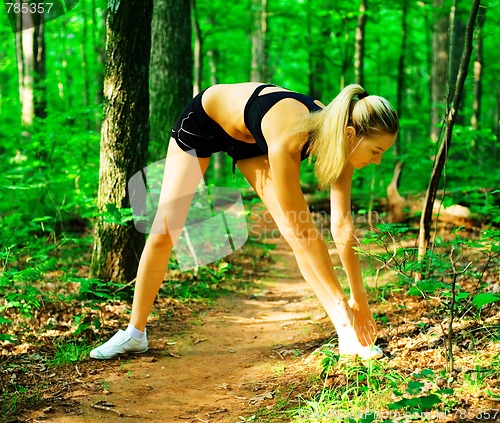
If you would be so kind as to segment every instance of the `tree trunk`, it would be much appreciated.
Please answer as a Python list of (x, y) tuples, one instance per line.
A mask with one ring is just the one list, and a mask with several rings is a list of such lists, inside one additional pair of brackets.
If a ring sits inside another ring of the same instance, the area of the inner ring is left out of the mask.
[(196, 5), (195, 0), (191, 0), (192, 20), (192, 25), (194, 32), (195, 39), (194, 42), (194, 50), (193, 54), (194, 58), (194, 69), (193, 74), (194, 78), (193, 85), (193, 97), (197, 95), (202, 89), (203, 63), (203, 49), (202, 51), (203, 42), (201, 30), (196, 9)]
[(448, 79), (447, 75), (448, 69), (448, 61), (449, 39), (448, 34), (449, 18), (449, 14), (446, 9), (445, 0), (433, 0), (434, 15), (433, 36), (432, 40), (433, 52), (431, 88), (431, 126), (430, 130), (431, 138), (434, 142), (438, 141), (441, 130), (439, 124), (442, 122), (445, 115), (445, 106), (447, 103), (447, 93)]
[[(331, 82), (331, 77), (327, 69), (328, 53), (324, 54), (327, 49), (330, 43), (332, 28), (330, 16), (328, 15), (331, 5), (329, 1), (323, 1), (320, 11), (321, 15), (315, 14), (317, 6), (313, 7), (313, 0), (309, 0), (307, 10), (308, 44), (309, 60), (308, 69), (309, 95), (314, 98), (318, 99), (323, 97), (326, 93), (332, 91)], [(317, 26), (320, 30), (315, 30)]]
[(46, 80), (46, 56), (44, 24), (39, 24), (35, 27), (33, 49), (34, 57), (34, 111), (35, 117), (43, 119), (47, 117), (46, 107), (47, 109)]
[(110, 216), (119, 220), (122, 209), (130, 207), (127, 191), (127, 184), (132, 175), (144, 168), (148, 141), (148, 116), (149, 108), (148, 75), (151, 40), (151, 19), (153, 7), (153, 0), (111, 0), (108, 5), (104, 92), (104, 116), (101, 135), (100, 166), (98, 200), (98, 210), (106, 217), (100, 217), (96, 223), (96, 233), (94, 251), (91, 267), (91, 276), (104, 280), (123, 282), (132, 280), (136, 274), (140, 253), (144, 245), (144, 236), (129, 222), (123, 223), (109, 222)]
[(16, 32), (16, 44), (20, 100), (21, 108), (21, 122), (24, 127), (29, 128), (32, 126), (35, 117), (46, 118), (46, 85), (45, 46), (44, 25), (40, 20), (40, 15), (24, 14), (18, 18), (23, 21), (19, 23), (20, 27), (26, 27), (27, 29)]
[(394, 170), (393, 177), (390, 183), (387, 188), (388, 208), (388, 221), (391, 223), (401, 223), (404, 219), (404, 213), (405, 199), (400, 195), (398, 190), (399, 186), (399, 183), (403, 167), (403, 162), (397, 162)]
[(342, 54), (341, 69), (339, 88), (341, 91), (346, 85), (347, 73), (351, 66), (353, 61), (353, 57), (351, 49), (351, 31), (349, 27), (350, 18), (345, 16), (342, 19), (342, 26), (341, 26), (344, 30), (344, 46)]
[[(405, 95), (406, 69), (406, 58), (407, 44), (408, 36), (407, 38), (408, 28), (407, 22), (408, 8), (408, 0), (403, 0), (401, 22), (401, 49), (398, 64), (397, 93), (397, 109), (400, 120), (405, 112), (403, 112)], [(401, 133), (396, 139), (394, 147), (394, 155), (397, 157), (402, 154), (401, 141)]]
[[(82, 60), (82, 66), (83, 80), (84, 84), (82, 93), (83, 107), (87, 109), (90, 104), (90, 87), (89, 68), (89, 64), (86, 45), (86, 41), (88, 38), (88, 24), (87, 26), (88, 19), (87, 14), (86, 3), (82, 1), (81, 5), (82, 21), (82, 41), (80, 46), (81, 50)], [(86, 124), (86, 128), (90, 130), (91, 122), (87, 120)]]
[(97, 65), (95, 77), (98, 89), (95, 92), (95, 104), (101, 104), (103, 101), (103, 93), (104, 75), (101, 69), (105, 66), (101, 66), (104, 64), (105, 49), (102, 47), (105, 45), (106, 35), (105, 26), (106, 28), (106, 17), (107, 11), (103, 12), (102, 23), (102, 27), (99, 25), (95, 0), (92, 0), (92, 23), (91, 27), (93, 31), (92, 38), (94, 54), (96, 58)]
[(252, 59), (250, 80), (258, 82), (266, 82), (268, 77), (267, 62), (267, 24), (267, 0), (252, 0), (253, 16), (252, 43)]
[(471, 122), (472, 127), (477, 131), (480, 127), (481, 108), (482, 94), (482, 87), (483, 65), (483, 30), (485, 22), (487, 8), (482, 6), (481, 6), (478, 13), (478, 27), (476, 35), (474, 71), (474, 88), (473, 111)]
[(170, 131), (178, 116), (192, 98), (193, 90), (193, 58), (191, 40), (191, 2), (184, 0), (155, 0), (152, 24), (152, 36), (150, 78), (151, 100), (150, 118), (151, 134), (151, 147), (149, 153), (153, 160), (158, 160), (165, 156), (170, 138)]
[(354, 68), (355, 72), (355, 79), (356, 83), (364, 87), (365, 80), (364, 75), (365, 44), (365, 33), (367, 18), (366, 14), (368, 6), (368, 0), (360, 0), (360, 4), (357, 27), (356, 30), (356, 37), (355, 60)]
[[(462, 99), (464, 84), (467, 76), (472, 49), (472, 42), (474, 29), (474, 25), (480, 4), (480, 0), (474, 0), (472, 5), (467, 24), (464, 47), (452, 101), (451, 107), (446, 117), (445, 124), (446, 124), (444, 137), (437, 155), (427, 191), (420, 223), (420, 227), (418, 243), (418, 258), (420, 262), (425, 256), (430, 238), (430, 226), (432, 218), (433, 205), (435, 199), (439, 181), (450, 150), (452, 135), (456, 117), (457, 111)], [(419, 274), (416, 278), (420, 278)]]
[[(210, 166), (206, 173), (206, 178), (213, 178), (218, 181), (225, 181), (228, 176), (229, 172), (228, 171), (229, 167), (227, 165), (228, 160), (228, 156), (223, 152), (213, 153)], [(210, 85), (214, 85), (219, 83), (218, 76), (218, 64), (219, 54), (218, 50), (208, 50), (207, 53), (208, 64), (210, 69)]]
[[(450, 27), (449, 32), (450, 36), (449, 59), (448, 82), (448, 91), (450, 98), (455, 89), (455, 86), (459, 69), (464, 41), (467, 15), (467, 11), (459, 0), (454, 0), (450, 15)], [(462, 104), (460, 104), (455, 119), (455, 124), (464, 125), (464, 117), (462, 111)]]

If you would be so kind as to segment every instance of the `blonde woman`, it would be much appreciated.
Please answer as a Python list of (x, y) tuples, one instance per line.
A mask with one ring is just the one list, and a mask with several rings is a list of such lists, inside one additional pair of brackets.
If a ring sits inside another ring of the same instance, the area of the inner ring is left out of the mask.
[[(281, 233), (292, 249), (301, 272), (323, 305), (337, 332), (339, 339), (339, 352), (364, 358), (381, 356), (381, 351), (374, 346), (377, 330), (367, 299), (357, 254), (353, 247), (357, 245), (350, 209), (351, 182), (354, 169), (380, 162), (383, 155), (394, 143), (399, 127), (397, 114), (386, 99), (368, 95), (360, 85), (348, 85), (327, 107), (307, 96), (274, 85), (253, 83), (214, 85), (196, 96), (180, 116), (173, 130), (168, 150), (159, 206), (154, 224), (164, 229), (150, 234), (140, 260), (130, 323), (126, 330), (121, 330), (107, 342), (91, 351), (90, 356), (97, 359), (109, 359), (128, 352), (138, 353), (147, 351), (146, 323), (152, 306), (165, 275), (171, 251), (183, 227), (191, 200), (214, 152), (223, 151), (228, 153), (271, 213)], [(326, 243), (315, 225), (300, 187), (300, 162), (308, 156), (315, 156), (315, 171), (320, 187), (330, 189), (331, 203), (331, 230), (350, 285), (350, 300), (346, 297), (334, 271)]]

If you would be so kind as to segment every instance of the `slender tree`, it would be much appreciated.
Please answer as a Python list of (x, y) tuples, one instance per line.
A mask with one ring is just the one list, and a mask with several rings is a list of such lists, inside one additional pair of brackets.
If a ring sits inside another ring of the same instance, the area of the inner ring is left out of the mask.
[[(19, 14), (19, 29), (16, 33), (16, 44), (20, 102), (22, 110), (21, 119), (22, 125), (28, 128), (32, 126), (35, 116), (42, 118), (46, 117), (46, 107), (47, 103), (46, 96), (46, 69), (45, 60), (46, 56), (45, 47), (44, 25), (41, 19), (41, 15), (28, 13), (26, 14)], [(23, 26), (27, 28), (22, 30)]]
[[(463, 3), (458, 0), (454, 0), (453, 3), (450, 15), (450, 27), (449, 31), (450, 43), (449, 50), (448, 91), (450, 96), (454, 91), (460, 64), (464, 42), (466, 21), (467, 17), (467, 11)], [(464, 124), (464, 118), (462, 110), (463, 101), (459, 106), (459, 108), (455, 123), (462, 125)], [(466, 93), (464, 89), (463, 97)]]
[(483, 50), (484, 26), (486, 18), (486, 14), (487, 8), (482, 6), (481, 6), (478, 13), (478, 19), (475, 49), (474, 72), (474, 87), (473, 110), (471, 121), (471, 125), (476, 130), (480, 128), (481, 113), (482, 91), (483, 67)]
[[(406, 85), (406, 64), (407, 56), (408, 34), (408, 22), (409, 0), (402, 0), (401, 11), (401, 48), (399, 56), (398, 65), (397, 88), (397, 101), (396, 106), (400, 119), (403, 117), (405, 104), (404, 104)], [(397, 137), (394, 147), (394, 155), (397, 157), (402, 154), (402, 137), (401, 135)]]
[(268, 24), (267, 13), (267, 0), (252, 0), (253, 17), (252, 38), (252, 59), (250, 81), (267, 81), (268, 77), (267, 60), (268, 60), (267, 45), (267, 30)]
[[(420, 228), (418, 242), (418, 257), (420, 262), (423, 259), (426, 253), (430, 237), (430, 227), (434, 202), (440, 178), (450, 150), (452, 135), (458, 109), (462, 99), (465, 80), (467, 76), (472, 50), (474, 27), (478, 11), (480, 4), (480, 0), (474, 0), (468, 18), (462, 57), (454, 90), (450, 109), (445, 120), (445, 133), (437, 156), (434, 165), (426, 195), (420, 224)], [(418, 274), (417, 278), (421, 277)]]
[(324, 0), (320, 3), (321, 7), (313, 7), (313, 0), (309, 0), (307, 4), (307, 17), (308, 37), (309, 41), (308, 44), (309, 70), (308, 74), (309, 80), (309, 94), (314, 98), (322, 98), (324, 95), (332, 90), (331, 83), (331, 78), (328, 71), (328, 64), (331, 53), (329, 49), (332, 30), (332, 25), (330, 13), (332, 3), (328, 0)]
[(193, 59), (191, 37), (191, 2), (184, 0), (155, 0), (152, 24), (152, 37), (150, 77), (151, 101), (150, 117), (151, 133), (151, 147), (149, 152), (154, 161), (165, 156), (170, 136), (170, 131), (178, 115), (192, 98), (193, 90)]
[[(83, 100), (83, 105), (85, 108), (89, 106), (90, 102), (90, 89), (89, 66), (89, 61), (88, 57), (86, 44), (88, 37), (88, 20), (86, 3), (82, 1), (81, 6), (82, 22), (82, 40), (80, 48), (81, 49), (82, 65), (83, 81), (83, 85), (84, 85), (82, 94)], [(87, 129), (90, 129), (90, 122), (87, 122)]]
[[(401, 27), (401, 49), (398, 64), (397, 93), (397, 109), (400, 120), (403, 116), (404, 96), (406, 81), (406, 57), (408, 34), (408, 12), (409, 4), (408, 0), (402, 0)], [(388, 221), (394, 223), (403, 221), (404, 213), (405, 199), (400, 195), (399, 190), (400, 180), (404, 164), (400, 161), (396, 161), (392, 179), (386, 190), (388, 202)], [(398, 159), (402, 153), (401, 148), (402, 144), (401, 140), (403, 131), (400, 131), (400, 135), (396, 139), (393, 149), (394, 156)]]
[(194, 45), (193, 58), (194, 64), (193, 79), (193, 95), (197, 94), (202, 90), (203, 68), (203, 41), (202, 34), (198, 17), (195, 0), (191, 0), (192, 21), (192, 25), (194, 33)]
[(365, 80), (364, 73), (365, 49), (365, 35), (367, 19), (368, 0), (360, 0), (360, 3), (358, 19), (356, 30), (356, 34), (355, 41), (356, 39), (355, 58), (355, 67), (354, 65), (356, 83), (364, 87)]
[[(409, 0), (402, 0), (401, 21), (401, 48), (398, 63), (397, 92), (397, 101), (396, 106), (400, 119), (403, 115), (406, 79), (406, 59), (408, 36), (408, 18)], [(400, 149), (399, 142), (397, 139), (396, 145), (398, 153)]]
[(439, 125), (443, 120), (445, 113), (445, 106), (448, 95), (448, 64), (449, 38), (448, 34), (449, 20), (449, 14), (445, 0), (433, 0), (434, 20), (432, 42), (433, 51), (432, 66), (431, 89), (431, 125), (430, 132), (432, 141), (437, 141), (439, 137), (440, 131)]
[(103, 101), (103, 94), (104, 74), (102, 70), (104, 67), (104, 63), (105, 49), (102, 47), (105, 46), (106, 32), (105, 30), (106, 26), (106, 19), (107, 11), (106, 9), (102, 16), (102, 21), (98, 18), (96, 0), (92, 0), (91, 4), (92, 8), (92, 42), (94, 54), (97, 63), (95, 74), (96, 85), (98, 88), (95, 92), (95, 104), (101, 104)]
[(97, 220), (94, 251), (91, 267), (91, 275), (100, 279), (124, 282), (132, 280), (136, 273), (140, 254), (144, 244), (144, 236), (130, 224), (120, 222), (121, 210), (130, 207), (127, 191), (127, 183), (132, 176), (146, 165), (146, 155), (148, 140), (148, 116), (149, 108), (148, 75), (151, 39), (151, 19), (153, 7), (153, 0), (110, 0), (108, 5), (104, 92), (104, 119), (102, 124), (98, 200), (98, 207), (101, 214), (108, 218), (101, 217)]

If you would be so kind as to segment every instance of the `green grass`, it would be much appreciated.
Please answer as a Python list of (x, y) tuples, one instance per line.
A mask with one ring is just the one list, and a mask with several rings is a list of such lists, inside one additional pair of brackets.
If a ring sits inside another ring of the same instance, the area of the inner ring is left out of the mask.
[(37, 406), (43, 402), (42, 393), (42, 388), (30, 386), (29, 389), (24, 386), (18, 385), (13, 388), (15, 389), (9, 391), (5, 390), (0, 395), (0, 423), (12, 421), (10, 417), (15, 415), (19, 412), (26, 409), (27, 406)]
[(389, 423), (403, 418), (414, 419), (418, 416), (419, 421), (429, 421), (441, 415), (455, 403), (452, 397), (454, 390), (439, 388), (436, 382), (438, 376), (431, 370), (425, 369), (418, 373), (408, 374), (389, 368), (383, 361), (375, 360), (364, 363), (357, 361), (347, 361), (342, 359), (327, 346), (320, 352), (323, 356), (322, 362), (324, 386), (314, 398), (302, 398), (300, 406), (287, 411), (292, 417), (291, 423), (358, 423), (381, 422)]
[(53, 358), (48, 363), (53, 366), (58, 366), (77, 363), (87, 357), (89, 352), (93, 348), (85, 342), (62, 340), (61, 341), (54, 343), (55, 349), (55, 353)]

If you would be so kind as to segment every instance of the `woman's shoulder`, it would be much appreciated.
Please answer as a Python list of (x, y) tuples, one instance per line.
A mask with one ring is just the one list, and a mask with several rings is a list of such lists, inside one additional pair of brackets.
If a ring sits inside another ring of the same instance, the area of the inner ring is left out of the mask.
[(216, 84), (209, 87), (205, 91), (206, 94), (212, 96), (239, 96), (244, 97), (255, 90), (258, 86), (263, 85), (263, 83), (257, 82), (242, 82), (240, 83)]

